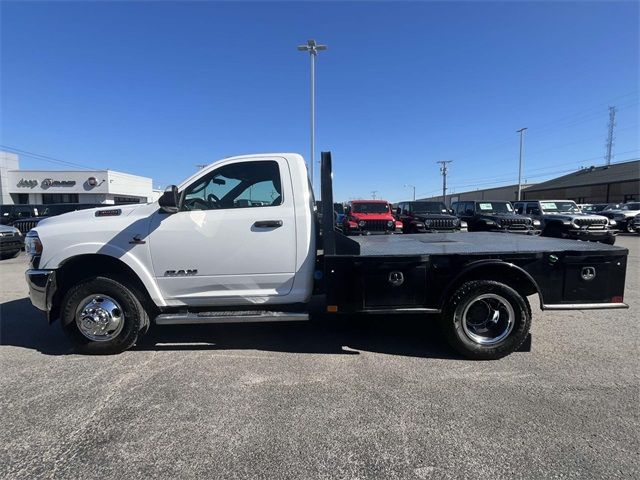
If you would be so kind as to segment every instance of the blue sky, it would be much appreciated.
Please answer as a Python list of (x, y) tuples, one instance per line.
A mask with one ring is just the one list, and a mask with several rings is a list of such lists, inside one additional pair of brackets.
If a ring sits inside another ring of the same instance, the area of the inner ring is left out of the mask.
[[(317, 150), (330, 149), (334, 152), (335, 196), (341, 200), (372, 195), (397, 201), (409, 198), (410, 190), (404, 184), (416, 184), (418, 196), (438, 194), (441, 182), (436, 160), (451, 160), (449, 183), (454, 192), (517, 181), (518, 127), (528, 127), (525, 152), (525, 178), (532, 183), (581, 166), (603, 163), (609, 104), (618, 106), (614, 162), (638, 157), (639, 11), (637, 2), (446, 2), (436, 3), (362, 2), (340, 3), (105, 2), (65, 3), (2, 2), (1, 144), (87, 166), (120, 170), (152, 177), (155, 184), (177, 183), (201, 165), (232, 154), (290, 150), (309, 156), (308, 57), (295, 48), (311, 37), (330, 46), (317, 60)], [(25, 155), (21, 157), (22, 168), (62, 169), (66, 167)]]

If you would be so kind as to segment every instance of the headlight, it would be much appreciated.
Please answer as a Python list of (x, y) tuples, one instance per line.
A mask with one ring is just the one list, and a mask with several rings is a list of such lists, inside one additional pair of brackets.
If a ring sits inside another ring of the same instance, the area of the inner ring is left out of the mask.
[(32, 232), (30, 231), (27, 235), (25, 239), (25, 250), (28, 255), (41, 255), (43, 248), (43, 246), (36, 232)]
[(361, 228), (365, 227), (366, 223), (364, 220), (361, 220), (358, 222), (358, 226)]
[(430, 226), (432, 223), (432, 221), (430, 220), (425, 220), (424, 223), (425, 226)]
[(533, 226), (540, 226), (541, 224), (541, 222), (539, 220), (535, 219), (533, 221)]
[(394, 228), (395, 226), (395, 222), (390, 220), (390, 221), (387, 222), (387, 227), (390, 228)]

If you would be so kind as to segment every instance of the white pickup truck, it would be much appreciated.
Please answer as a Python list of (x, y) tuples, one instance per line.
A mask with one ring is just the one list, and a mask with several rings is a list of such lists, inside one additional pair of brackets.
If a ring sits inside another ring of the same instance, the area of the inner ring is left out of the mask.
[(627, 249), (607, 245), (493, 233), (457, 233), (396, 235), (347, 238), (334, 229), (330, 152), (322, 154), (322, 236), (304, 160), (300, 155), (279, 153), (225, 158), (199, 171), (178, 186), (170, 186), (158, 202), (142, 205), (114, 206), (78, 211), (42, 221), (25, 238), (31, 266), (26, 273), (32, 304), (46, 312), (50, 322), (58, 319), (78, 350), (87, 353), (118, 353), (132, 346), (151, 324), (172, 324), (258, 321), (307, 320), (307, 305), (313, 293), (326, 295), (326, 315), (357, 312), (389, 315), (400, 313), (437, 314), (449, 343), (466, 357), (492, 360), (517, 350), (528, 337), (532, 314), (526, 296), (538, 294), (543, 309), (627, 308), (623, 301)]

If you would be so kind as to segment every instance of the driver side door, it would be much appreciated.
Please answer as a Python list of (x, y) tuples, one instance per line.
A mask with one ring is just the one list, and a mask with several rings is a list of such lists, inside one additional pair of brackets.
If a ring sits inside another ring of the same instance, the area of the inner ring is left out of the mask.
[(296, 237), (293, 192), (286, 159), (275, 157), (262, 160), (250, 159), (223, 163), (181, 189), (181, 207), (179, 212), (172, 214), (157, 212), (152, 219), (149, 236), (150, 250), (156, 279), (163, 294), (170, 304), (199, 305), (268, 303), (270, 299), (287, 297), (292, 288), (296, 267)]

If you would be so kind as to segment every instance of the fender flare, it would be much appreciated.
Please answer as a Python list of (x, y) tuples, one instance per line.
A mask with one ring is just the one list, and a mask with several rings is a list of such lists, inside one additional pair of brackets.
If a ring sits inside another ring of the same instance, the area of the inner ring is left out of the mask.
[(443, 291), (439, 302), (440, 310), (443, 310), (446, 301), (457, 287), (461, 284), (462, 279), (481, 268), (494, 267), (498, 267), (502, 269), (507, 269), (507, 271), (521, 275), (532, 284), (539, 298), (541, 309), (544, 303), (541, 290), (537, 282), (530, 274), (520, 267), (512, 263), (494, 259), (485, 259), (471, 262), (465, 266), (465, 268), (449, 282)]
[(144, 286), (153, 302), (159, 307), (166, 306), (165, 300), (153, 275), (144, 264), (138, 256), (113, 244), (91, 243), (75, 244), (58, 252), (53, 257), (49, 259), (43, 268), (52, 269), (56, 269), (60, 267), (67, 261), (82, 255), (102, 255), (114, 258), (120, 261), (132, 270)]

